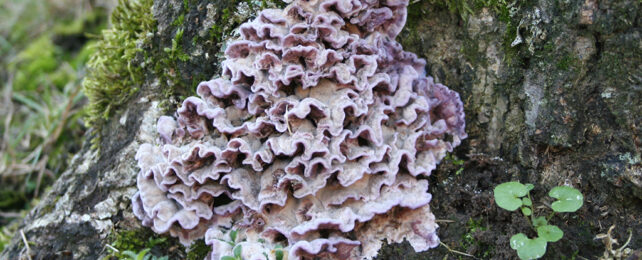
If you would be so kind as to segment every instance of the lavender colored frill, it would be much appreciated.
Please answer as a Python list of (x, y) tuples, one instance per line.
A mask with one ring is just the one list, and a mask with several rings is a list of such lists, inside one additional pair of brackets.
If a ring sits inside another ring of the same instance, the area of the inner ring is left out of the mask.
[(212, 248), (211, 259), (233, 254), (231, 246), (225, 242), (228, 230), (238, 230), (245, 259), (274, 259), (272, 248), (277, 244), (282, 245), (292, 259), (314, 257), (344, 259), (370, 259), (377, 255), (383, 239), (393, 242), (408, 240), (415, 250), (422, 251), (438, 245), (435, 220), (429, 208), (428, 181), (418, 176), (428, 176), (445, 155), (466, 138), (463, 106), (457, 93), (425, 76), (425, 61), (404, 50), (394, 39), (405, 23), (408, 0), (296, 0), (283, 10), (264, 9), (254, 21), (243, 24), (240, 28), (242, 39), (232, 42), (227, 48), (222, 77), (199, 84), (197, 90), (199, 97), (186, 98), (174, 117), (161, 117), (158, 121), (158, 144), (142, 144), (135, 157), (141, 170), (137, 178), (138, 191), (132, 200), (136, 216), (158, 233), (169, 232), (185, 244), (203, 237)]

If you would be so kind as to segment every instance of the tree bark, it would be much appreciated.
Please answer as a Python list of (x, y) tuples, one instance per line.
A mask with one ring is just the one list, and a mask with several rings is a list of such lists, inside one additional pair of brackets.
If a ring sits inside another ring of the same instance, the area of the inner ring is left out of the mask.
[[(634, 235), (627, 247), (639, 250), (642, 244), (642, 214), (642, 164), (640, 148), (642, 144), (642, 38), (640, 0), (607, 1), (590, 0), (526, 1), (484, 4), (480, 1), (424, 0), (410, 4), (407, 25), (398, 39), (407, 51), (414, 52), (427, 61), (427, 74), (461, 94), (465, 107), (468, 139), (453, 153), (465, 163), (460, 165), (453, 160), (445, 160), (429, 179), (433, 196), (431, 207), (440, 222), (440, 239), (448, 247), (486, 259), (508, 259), (517, 257), (509, 245), (510, 235), (529, 230), (528, 224), (519, 214), (505, 211), (495, 205), (491, 191), (498, 184), (512, 180), (535, 184), (534, 203), (541, 205), (551, 187), (567, 184), (577, 188), (584, 194), (584, 205), (578, 212), (560, 215), (551, 219), (566, 233), (561, 241), (549, 244), (546, 259), (576, 256), (593, 259), (602, 255), (606, 247), (595, 236), (615, 224), (613, 235), (624, 243), (630, 231)], [(96, 259), (109, 253), (105, 246), (113, 242), (115, 235), (124, 230), (145, 230), (133, 215), (130, 200), (135, 191), (137, 169), (134, 155), (140, 144), (154, 139), (156, 134), (155, 122), (158, 117), (175, 110), (175, 100), (194, 91), (196, 81), (218, 76), (222, 48), (226, 39), (233, 36), (233, 28), (254, 15), (259, 8), (244, 1), (155, 1), (151, 13), (158, 23), (150, 42), (142, 46), (145, 53), (160, 56), (165, 48), (170, 48), (179, 28), (184, 31), (178, 46), (190, 59), (145, 64), (147, 72), (138, 92), (122, 108), (94, 133), (101, 134), (99, 153), (86, 145), (36, 208), (27, 215), (18, 233), (0, 257), (4, 259), (34, 258), (39, 259)], [(458, 258), (444, 246), (422, 253), (415, 253), (408, 243), (388, 245), (381, 250), (380, 259), (427, 259)], [(169, 65), (160, 71), (170, 73), (172, 83), (158, 73), (158, 66)], [(180, 257), (185, 256), (180, 252), (162, 249), (160, 253)], [(168, 96), (161, 95), (166, 86), (174, 91)], [(139, 55), (139, 64), (150, 60)], [(467, 2), (470, 8), (456, 8)], [(30, 242), (28, 250), (24, 243), (25, 239)]]

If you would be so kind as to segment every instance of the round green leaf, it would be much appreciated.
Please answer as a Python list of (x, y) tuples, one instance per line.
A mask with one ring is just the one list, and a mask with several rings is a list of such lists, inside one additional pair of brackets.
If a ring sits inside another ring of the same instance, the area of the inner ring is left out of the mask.
[(526, 206), (532, 206), (532, 202), (531, 199), (530, 199), (526, 197), (524, 198), (522, 198), (522, 204)]
[(235, 260), (237, 259), (231, 256), (223, 256), (219, 259), (222, 260)]
[(522, 213), (526, 216), (530, 216), (532, 214), (532, 210), (530, 208), (526, 207), (522, 207), (521, 209)]
[(531, 191), (534, 187), (534, 185), (529, 183), (528, 183), (526, 184), (525, 185), (525, 186), (527, 190), (527, 191)]
[(554, 188), (549, 192), (549, 196), (550, 196), (559, 200), (553, 202), (551, 206), (555, 212), (574, 212), (582, 206), (583, 202), (583, 196), (580, 191), (574, 188), (566, 186), (559, 186)]
[(242, 251), (242, 247), (239, 243), (239, 245), (236, 245), (236, 247), (234, 247), (233, 251), (234, 257), (235, 257), (240, 259)]
[(546, 250), (547, 243), (545, 239), (541, 238), (530, 239), (522, 233), (517, 234), (512, 236), (510, 240), (510, 247), (516, 250), (520, 259), (536, 259), (541, 257), (545, 254)]
[(528, 240), (527, 236), (526, 235), (522, 233), (518, 233), (518, 234), (513, 235), (510, 240), (510, 245), (512, 249), (516, 250), (519, 248), (520, 248), (525, 245), (526, 240)]
[(528, 191), (525, 185), (518, 182), (507, 182), (496, 186), (494, 190), (494, 194), (495, 200), (498, 206), (507, 210), (513, 211), (519, 208), (522, 204), (522, 200), (518, 198), (525, 196)]
[(552, 225), (542, 225), (544, 226), (539, 226), (537, 229), (538, 236), (544, 239), (549, 242), (556, 242), (562, 238), (563, 236), (563, 231), (556, 226)]
[(547, 225), (547, 221), (545, 217), (541, 216), (539, 217), (535, 217), (533, 220), (533, 226), (538, 227), (542, 226)]

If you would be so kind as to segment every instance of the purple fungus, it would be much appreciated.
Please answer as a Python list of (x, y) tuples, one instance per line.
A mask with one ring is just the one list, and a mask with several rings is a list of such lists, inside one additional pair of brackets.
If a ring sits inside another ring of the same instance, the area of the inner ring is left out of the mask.
[(198, 96), (185, 99), (174, 117), (161, 117), (158, 121), (159, 138), (156, 144), (142, 144), (135, 157), (141, 170), (137, 179), (138, 191), (132, 199), (135, 215), (157, 233), (168, 232), (185, 244), (202, 237), (212, 247), (211, 260), (232, 254), (232, 247), (224, 242), (227, 230), (238, 230), (244, 259), (264, 258), (263, 254), (279, 243), (292, 259), (315, 257), (334, 259), (370, 259), (377, 255), (383, 239), (393, 243), (408, 240), (417, 252), (438, 246), (437, 225), (429, 207), (428, 181), (417, 176), (429, 176), (441, 159), (466, 137), (463, 106), (458, 94), (425, 75), (425, 61), (404, 50), (394, 39), (404, 26), (408, 0), (294, 0), (284, 10), (266, 9), (254, 20), (240, 26), (242, 39), (230, 43), (226, 51), (222, 77), (198, 84)]

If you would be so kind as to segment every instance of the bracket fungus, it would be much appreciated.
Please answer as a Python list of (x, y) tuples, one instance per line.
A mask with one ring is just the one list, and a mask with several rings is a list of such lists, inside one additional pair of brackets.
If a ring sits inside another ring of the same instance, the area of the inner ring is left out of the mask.
[(173, 118), (165, 115), (158, 120), (158, 142), (142, 144), (135, 157), (141, 170), (137, 178), (138, 191), (132, 199), (135, 215), (156, 232), (168, 232), (185, 244), (202, 237), (212, 247), (211, 260), (232, 254), (232, 246), (224, 241), (228, 231), (238, 230), (243, 259), (274, 259), (269, 249), (281, 245), (291, 258), (370, 259), (377, 255), (383, 239), (393, 242), (408, 240), (417, 252), (438, 246), (437, 225), (429, 207), (430, 195), (426, 178), (445, 155), (466, 138), (463, 106), (458, 94), (425, 75), (425, 61), (404, 50), (394, 39), (405, 24), (408, 0), (293, 0), (284, 10), (270, 9), (262, 11), (255, 20), (240, 25), (241, 38), (228, 45), (222, 65), (222, 77), (198, 84), (197, 96), (185, 99)]

